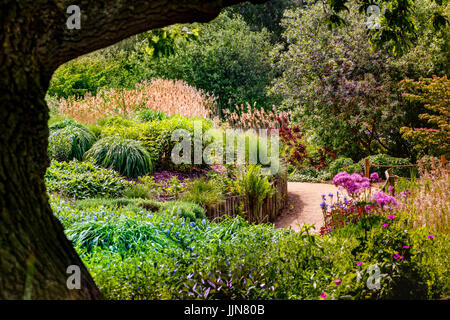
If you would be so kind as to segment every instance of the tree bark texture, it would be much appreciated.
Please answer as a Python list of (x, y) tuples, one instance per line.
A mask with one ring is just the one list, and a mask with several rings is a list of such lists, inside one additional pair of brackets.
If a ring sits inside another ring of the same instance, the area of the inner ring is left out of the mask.
[[(48, 108), (44, 99), (52, 73), (61, 64), (83, 54), (105, 47), (140, 32), (176, 23), (197, 21), (204, 22), (213, 19), (223, 7), (239, 2), (239, 0), (191, 1), (157, 0), (153, 1), (97, 0), (65, 1), (59, 0), (0, 0), (0, 205), (0, 299), (101, 299), (102, 295), (69, 240), (65, 237), (62, 225), (53, 215), (49, 203), (44, 181), (45, 171), (49, 164), (47, 152), (48, 136)], [(81, 28), (70, 30), (65, 25), (69, 15), (66, 11), (69, 5), (78, 5), (81, 10)], [(66, 271), (69, 265), (78, 265), (81, 270), (81, 289), (68, 289), (66, 283), (69, 275)]]

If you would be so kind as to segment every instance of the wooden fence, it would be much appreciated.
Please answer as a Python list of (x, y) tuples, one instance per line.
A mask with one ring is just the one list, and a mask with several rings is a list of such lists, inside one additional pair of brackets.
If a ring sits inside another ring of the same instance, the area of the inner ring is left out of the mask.
[[(365, 177), (369, 178), (370, 169), (371, 165), (373, 167), (384, 167), (388, 168), (401, 167), (416, 167), (417, 165), (418, 164), (399, 165), (385, 165), (371, 164), (369, 158), (365, 158), (364, 165), (364, 171)], [(446, 166), (447, 163), (445, 155), (442, 155), (441, 158), (440, 163), (441, 161), (442, 166)]]
[(263, 203), (256, 214), (251, 215), (252, 210), (250, 210), (249, 206), (244, 196), (232, 196), (225, 199), (220, 203), (207, 209), (207, 217), (212, 220), (219, 218), (226, 215), (231, 216), (235, 216), (242, 213), (244, 219), (250, 222), (262, 223), (263, 222), (273, 222), (281, 213), (286, 204), (287, 190), (287, 177), (283, 178), (276, 178), (271, 182), (274, 188), (274, 192), (272, 196), (265, 199)]

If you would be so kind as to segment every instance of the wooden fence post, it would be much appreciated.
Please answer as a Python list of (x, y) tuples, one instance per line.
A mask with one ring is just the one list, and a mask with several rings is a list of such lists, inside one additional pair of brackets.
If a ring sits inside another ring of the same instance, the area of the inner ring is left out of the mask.
[(366, 161), (364, 161), (365, 177), (369, 178), (370, 176), (370, 161), (368, 157), (364, 159)]

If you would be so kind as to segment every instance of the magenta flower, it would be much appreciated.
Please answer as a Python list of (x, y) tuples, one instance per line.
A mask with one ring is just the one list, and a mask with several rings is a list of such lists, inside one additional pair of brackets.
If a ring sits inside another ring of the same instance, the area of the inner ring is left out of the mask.
[(388, 227), (390, 225), (386, 223), (385, 224), (384, 222), (383, 227)]
[(322, 299), (326, 299), (327, 298), (327, 294), (324, 292), (322, 292), (320, 296)]
[(390, 216), (389, 214), (388, 219), (395, 219), (395, 216), (391, 215)]
[(395, 259), (399, 259), (400, 257), (401, 256), (397, 253), (392, 257)]
[(431, 238), (431, 239), (435, 237), (433, 236), (435, 235), (431, 234), (427, 236), (427, 238)]
[[(394, 206), (397, 206), (398, 204), (397, 200), (392, 196), (390, 196), (386, 194), (382, 191), (378, 191), (380, 192), (377, 192), (372, 196), (371, 201), (374, 201), (382, 208), (390, 204)], [(390, 220), (391, 219), (395, 218), (393, 216), (389, 216)]]
[(409, 249), (411, 247), (409, 246), (403, 246), (404, 249)]
[(338, 279), (337, 281), (336, 279), (334, 283), (337, 285), (340, 285), (341, 284), (341, 280)]
[(364, 263), (362, 262), (358, 262), (357, 265), (358, 266), (362, 265)]
[(373, 172), (375, 173), (370, 174), (370, 179), (372, 183), (374, 183), (378, 182), (382, 180), (379, 176), (377, 172)]
[(355, 173), (350, 175), (346, 172), (339, 172), (333, 179), (333, 183), (338, 186), (346, 190), (348, 194), (353, 195), (358, 194), (364, 190), (370, 188), (370, 182), (369, 178), (366, 178), (359, 174)]

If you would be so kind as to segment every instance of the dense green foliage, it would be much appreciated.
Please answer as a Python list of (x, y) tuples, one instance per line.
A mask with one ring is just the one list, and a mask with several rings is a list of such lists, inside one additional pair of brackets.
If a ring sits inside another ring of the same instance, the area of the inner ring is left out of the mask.
[(258, 32), (252, 31), (242, 18), (238, 14), (232, 17), (222, 14), (210, 23), (199, 26), (199, 40), (188, 42), (179, 42), (175, 55), (160, 59), (154, 67), (157, 75), (173, 79), (181, 79), (194, 86), (205, 90), (217, 96), (220, 108), (232, 107), (236, 104), (251, 103), (257, 102), (259, 105), (271, 107), (270, 100), (267, 100), (265, 89), (274, 76), (269, 56), (270, 47), (269, 34), (265, 31)]
[(93, 158), (95, 163), (105, 168), (112, 168), (124, 176), (131, 178), (135, 178), (147, 174), (152, 171), (153, 167), (150, 156), (141, 141), (111, 136), (112, 137), (106, 137), (96, 142), (92, 147), (85, 155), (85, 159)]
[(82, 160), (84, 153), (89, 150), (95, 141), (95, 138), (89, 130), (82, 126), (76, 126), (71, 125), (58, 129), (52, 129), (49, 138), (48, 154), (50, 158), (59, 161), (69, 161), (73, 159)]
[(185, 192), (182, 197), (185, 201), (193, 202), (198, 204), (205, 208), (212, 206), (218, 203), (222, 200), (223, 196), (219, 187), (213, 180), (209, 180), (205, 178), (200, 178), (188, 183), (187, 183)]
[[(437, 32), (430, 39), (431, 29), (425, 22), (430, 20), (431, 11), (426, 11), (423, 7), (429, 4), (429, 0), (420, 0), (414, 13), (419, 21), (424, 25), (416, 41), (423, 48), (420, 58), (416, 48), (406, 52), (404, 56), (394, 56), (382, 48), (371, 48), (367, 43), (366, 16), (358, 14), (356, 6), (349, 6), (351, 12), (343, 15), (348, 24), (330, 32), (323, 19), (324, 15), (322, 3), (286, 12), (283, 24), (286, 28), (283, 34), (287, 42), (287, 50), (282, 46), (276, 51), (274, 57), (278, 67), (283, 74), (274, 83), (271, 92), (282, 97), (284, 106), (294, 112), (296, 117), (309, 132), (316, 144), (329, 146), (343, 155), (358, 160), (364, 156), (377, 153), (388, 153), (395, 156), (410, 157), (414, 156), (414, 152), (409, 143), (403, 139), (399, 130), (401, 126), (416, 127), (423, 122), (417, 118), (423, 107), (418, 106), (412, 107), (401, 99), (398, 82), (407, 77), (416, 77), (426, 74), (444, 74), (448, 59), (445, 45), (448, 41), (448, 29)], [(428, 46), (422, 45), (426, 41)]]
[[(106, 298), (113, 299), (262, 299), (319, 299), (323, 291), (329, 299), (405, 298), (410, 299), (437, 298), (449, 294), (448, 257), (448, 247), (445, 236), (427, 239), (427, 229), (405, 233), (400, 223), (388, 231), (376, 221), (355, 226), (351, 232), (356, 236), (351, 236), (344, 230), (335, 235), (321, 237), (310, 235), (305, 227), (300, 233), (274, 228), (269, 225), (251, 225), (239, 218), (227, 219), (222, 222), (194, 221), (172, 213), (173, 209), (163, 209), (158, 212), (139, 211), (104, 207), (76, 209), (56, 200), (53, 205), (55, 215), (63, 222), (67, 235), (74, 243), (78, 251)], [(369, 290), (365, 284), (372, 273), (367, 270), (374, 265), (381, 267), (381, 290)], [(403, 260), (392, 259), (393, 253), (406, 244), (410, 247)], [(222, 281), (231, 281), (232, 287), (225, 290), (217, 290)], [(366, 240), (363, 231), (369, 227)], [(341, 280), (342, 284), (336, 285), (335, 280)], [(357, 267), (359, 261), (364, 263)]]
[(71, 162), (61, 162), (53, 161), (46, 173), (45, 178), (46, 185), (49, 192), (55, 192), (71, 198), (76, 198), (80, 199), (85, 198), (103, 197), (107, 198), (120, 196), (128, 186), (128, 182), (122, 179), (116, 171), (96, 167), (92, 162), (79, 162), (75, 160)]

